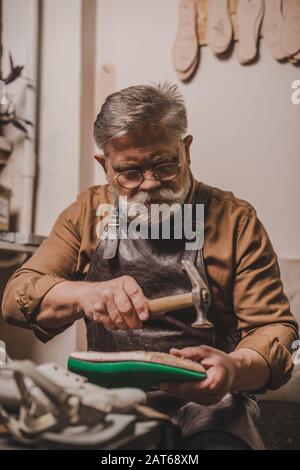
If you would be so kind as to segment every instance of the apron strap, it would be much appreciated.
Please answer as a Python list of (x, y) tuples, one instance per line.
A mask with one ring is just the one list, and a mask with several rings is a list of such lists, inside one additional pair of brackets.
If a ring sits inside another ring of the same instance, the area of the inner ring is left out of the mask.
[(116, 254), (119, 242), (119, 216), (118, 211), (116, 208), (111, 214), (108, 221), (107, 228), (107, 233), (106, 242), (103, 254), (103, 258), (106, 260), (113, 259)]
[[(200, 182), (199, 186), (200, 186), (197, 194), (197, 198), (196, 203), (200, 204), (204, 204), (204, 219), (207, 212), (210, 203), (211, 197), (211, 193), (212, 187), (204, 183)], [(209, 284), (208, 280), (205, 266), (203, 250), (203, 245), (199, 251), (199, 258), (200, 266), (199, 264), (200, 274), (201, 274), (203, 279), (209, 289)]]
[[(190, 260), (194, 265), (198, 254), (199, 258), (199, 268), (201, 276), (205, 283), (208, 289), (209, 285), (205, 266), (204, 259), (203, 250), (203, 246), (198, 250), (189, 250), (185, 249), (182, 258), (184, 260)], [(208, 185), (200, 181), (199, 184), (196, 195), (195, 204), (204, 204), (204, 217), (210, 203), (211, 195), (211, 186)], [(193, 214), (193, 221), (196, 225), (196, 221), (194, 218), (194, 211)]]

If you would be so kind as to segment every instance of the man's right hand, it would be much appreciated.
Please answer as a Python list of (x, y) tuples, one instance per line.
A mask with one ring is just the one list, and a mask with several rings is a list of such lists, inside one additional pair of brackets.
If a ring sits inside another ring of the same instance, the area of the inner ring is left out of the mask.
[(101, 282), (86, 282), (79, 298), (79, 304), (83, 314), (87, 318), (100, 323), (108, 330), (127, 329), (131, 328), (134, 329), (142, 328), (143, 322), (149, 318), (149, 314), (147, 301), (140, 286), (131, 276), (125, 275), (112, 280)]

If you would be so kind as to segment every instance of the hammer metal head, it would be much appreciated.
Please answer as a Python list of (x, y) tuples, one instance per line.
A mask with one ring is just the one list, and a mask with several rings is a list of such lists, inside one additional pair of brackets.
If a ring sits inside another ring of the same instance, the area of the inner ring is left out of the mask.
[(192, 296), (193, 304), (195, 308), (197, 315), (197, 319), (191, 326), (195, 328), (212, 328), (213, 324), (207, 320), (207, 310), (211, 300), (209, 291), (199, 272), (191, 261), (182, 260), (182, 265), (184, 270), (188, 276), (191, 282), (192, 286)]

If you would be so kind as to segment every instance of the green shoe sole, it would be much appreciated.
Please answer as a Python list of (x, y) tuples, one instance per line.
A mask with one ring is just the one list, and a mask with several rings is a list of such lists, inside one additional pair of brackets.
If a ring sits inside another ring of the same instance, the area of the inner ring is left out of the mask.
[(177, 382), (188, 381), (200, 381), (206, 379), (206, 373), (198, 372), (168, 365), (151, 362), (135, 361), (94, 362), (81, 360), (73, 357), (69, 357), (68, 362), (68, 369), (73, 372), (86, 377), (90, 382), (107, 388), (130, 387), (136, 387), (145, 390), (150, 390), (156, 387), (159, 383), (171, 381)]

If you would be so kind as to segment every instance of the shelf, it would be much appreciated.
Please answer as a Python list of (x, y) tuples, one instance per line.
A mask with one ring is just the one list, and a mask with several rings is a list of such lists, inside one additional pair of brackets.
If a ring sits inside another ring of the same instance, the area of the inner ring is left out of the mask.
[(0, 167), (2, 167), (6, 165), (8, 157), (12, 152), (13, 148), (13, 144), (7, 139), (4, 137), (0, 135)]
[(2, 151), (7, 154), (10, 154), (12, 152), (13, 148), (13, 144), (6, 138), (2, 136), (0, 136), (0, 151)]
[(29, 253), (34, 253), (38, 247), (37, 246), (27, 245), (2, 241), (0, 241), (0, 251), (12, 252)]

